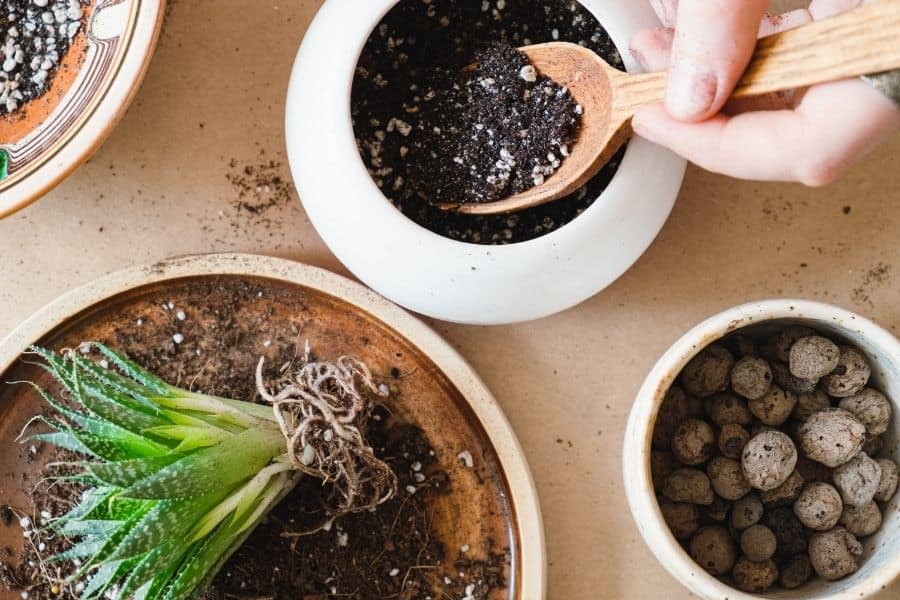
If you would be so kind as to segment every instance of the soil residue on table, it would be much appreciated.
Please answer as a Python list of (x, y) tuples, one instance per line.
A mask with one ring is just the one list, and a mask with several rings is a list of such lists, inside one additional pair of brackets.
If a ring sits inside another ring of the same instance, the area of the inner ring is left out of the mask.
[(882, 262), (880, 262), (865, 271), (858, 286), (853, 289), (851, 293), (851, 298), (854, 303), (860, 304), (871, 303), (870, 296), (872, 292), (889, 282), (891, 275), (891, 265)]
[(578, 43), (596, 52), (614, 67), (622, 68), (622, 62), (609, 36), (591, 13), (578, 3), (567, 0), (486, 0), (482, 2), (454, 0), (402, 0), (388, 13), (367, 42), (360, 58), (352, 91), (351, 114), (361, 157), (378, 187), (407, 217), (429, 230), (453, 239), (478, 244), (506, 244), (526, 241), (552, 232), (575, 219), (593, 203), (611, 180), (619, 166), (624, 149), (588, 184), (570, 197), (551, 204), (510, 215), (482, 217), (446, 213), (424, 201), (412, 183), (407, 160), (413, 145), (430, 131), (422, 118), (426, 104), (439, 100), (446, 87), (447, 73), (457, 73), (472, 63), (479, 48), (502, 40), (515, 47), (551, 41), (566, 41)]
[(232, 158), (228, 164), (229, 171), (226, 177), (233, 187), (236, 197), (231, 203), (236, 211), (254, 216), (260, 216), (275, 208), (285, 206), (294, 199), (295, 189), (289, 178), (285, 177), (283, 163), (274, 159), (267, 159), (261, 153), (257, 161), (252, 163), (244, 163)]

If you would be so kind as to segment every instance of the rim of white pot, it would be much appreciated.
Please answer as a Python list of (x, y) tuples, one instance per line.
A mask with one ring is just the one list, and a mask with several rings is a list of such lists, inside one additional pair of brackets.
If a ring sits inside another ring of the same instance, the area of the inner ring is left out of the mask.
[[(358, 154), (350, 117), (350, 97), (357, 60), (369, 35), (397, 0), (327, 0), (307, 31), (293, 68), (286, 106), (286, 136), (289, 161), (304, 206), (315, 228), (338, 259), (364, 283), (397, 303), (422, 314), (453, 322), (496, 324), (526, 321), (558, 313), (591, 297), (620, 277), (648, 248), (670, 214), (684, 175), (685, 161), (642, 139), (633, 139), (614, 179), (594, 204), (571, 223), (541, 238), (506, 246), (485, 246), (458, 242), (430, 232), (403, 216), (375, 185)], [(615, 42), (630, 72), (638, 68), (628, 52), (629, 39), (638, 29), (659, 24), (648, 3), (582, 0), (582, 4), (598, 17)]]
[[(900, 418), (900, 340), (868, 319), (840, 307), (807, 300), (775, 299), (746, 304), (723, 311), (693, 328), (676, 342), (657, 362), (639, 391), (627, 424), (623, 449), (623, 469), (626, 494), (633, 518), (644, 540), (659, 562), (684, 586), (703, 599), (753, 600), (761, 597), (736, 590), (709, 574), (692, 560), (671, 533), (661, 514), (653, 487), (650, 466), (652, 432), (662, 399), (685, 365), (698, 353), (710, 344), (739, 329), (776, 320), (793, 320), (821, 330), (830, 331), (861, 347), (873, 363), (873, 378), (892, 400), (895, 408), (894, 437), (900, 426), (895, 420)], [(879, 533), (865, 540), (866, 560), (859, 571), (845, 579), (834, 582), (816, 581), (793, 591), (767, 592), (766, 598), (821, 600), (860, 600), (883, 590), (900, 575), (900, 559), (896, 556), (900, 541), (900, 509), (894, 499), (891, 519), (886, 518)], [(877, 553), (888, 536), (892, 541), (892, 547)]]

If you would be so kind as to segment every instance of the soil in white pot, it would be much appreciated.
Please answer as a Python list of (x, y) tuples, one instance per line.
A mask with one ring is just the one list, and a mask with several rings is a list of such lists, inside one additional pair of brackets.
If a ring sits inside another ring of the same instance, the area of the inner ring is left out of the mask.
[[(438, 234), (460, 241), (483, 244), (506, 244), (526, 241), (550, 233), (572, 221), (591, 205), (610, 182), (621, 161), (622, 151), (591, 181), (567, 199), (511, 215), (480, 217), (446, 213), (423, 201), (411, 166), (418, 146), (426, 149), (434, 145), (434, 114), (430, 107), (438, 106), (456, 91), (447, 84), (476, 59), (478, 52), (494, 42), (505, 42), (515, 47), (551, 41), (570, 41), (592, 49), (618, 69), (623, 63), (611, 39), (594, 16), (578, 3), (567, 0), (486, 0), (482, 2), (459, 0), (401, 0), (376, 28), (361, 54), (352, 93), (352, 119), (361, 156), (378, 187), (408, 218)], [(445, 153), (446, 146), (435, 149)]]
[(474, 66), (459, 72), (448, 72), (434, 101), (424, 103), (420, 124), (422, 130), (414, 142), (409, 155), (411, 183), (422, 196), (433, 202), (493, 202), (540, 185), (558, 169), (569, 153), (581, 120), (582, 110), (567, 89), (545, 76), (539, 75), (526, 56), (507, 42), (490, 45), (478, 52)]

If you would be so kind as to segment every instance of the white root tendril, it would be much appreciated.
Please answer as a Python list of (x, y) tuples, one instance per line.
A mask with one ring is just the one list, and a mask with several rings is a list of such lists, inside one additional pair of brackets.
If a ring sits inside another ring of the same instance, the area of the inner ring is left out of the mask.
[(366, 365), (357, 359), (345, 356), (335, 362), (311, 361), (308, 345), (300, 368), (285, 371), (284, 375), (267, 387), (263, 374), (264, 358), (260, 359), (256, 372), (256, 386), (261, 397), (272, 405), (279, 426), (287, 441), (287, 454), (297, 470), (330, 484), (329, 510), (333, 517), (371, 509), (394, 497), (398, 488), (397, 477), (388, 465), (376, 457), (366, 442), (363, 433), (371, 408), (370, 397), (384, 397)]

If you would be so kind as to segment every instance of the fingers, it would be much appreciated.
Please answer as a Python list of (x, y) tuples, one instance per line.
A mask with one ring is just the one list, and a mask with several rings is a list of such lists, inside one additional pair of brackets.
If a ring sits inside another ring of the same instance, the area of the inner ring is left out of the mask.
[[(754, 97), (729, 100), (725, 107), (725, 112), (732, 115), (753, 110), (776, 110), (794, 107), (796, 101), (800, 95), (796, 90), (785, 90)], [(763, 19), (760, 26), (759, 37), (765, 37), (808, 24), (813, 20), (807, 9), (798, 9), (775, 16), (766, 15)]]
[[(630, 48), (631, 53), (645, 71), (651, 72), (667, 70), (669, 66), (674, 34), (673, 30), (666, 28), (653, 28), (638, 32), (632, 40)], [(726, 104), (725, 111), (731, 114), (753, 110), (772, 110), (793, 107), (796, 94), (792, 91), (784, 91), (759, 97), (731, 100)], [(813, 19), (806, 9), (798, 9), (776, 16), (766, 15), (761, 22), (759, 32), (760, 38), (807, 24)]]
[(632, 39), (630, 49), (632, 55), (646, 72), (651, 72), (665, 71), (669, 67), (671, 51), (674, 35), (673, 30), (665, 28), (654, 28), (641, 31)]
[(754, 49), (762, 17), (768, 4), (768, 0), (681, 0), (678, 4), (677, 20), (666, 99), (666, 107), (671, 116), (682, 121), (694, 122), (709, 118), (722, 108), (748, 63)]
[(651, 5), (662, 23), (664, 27), (671, 29), (675, 28), (678, 0), (650, 0)]
[(862, 82), (846, 81), (813, 88), (796, 110), (747, 113), (733, 117), (719, 115), (701, 123), (685, 123), (672, 118), (661, 106), (651, 106), (641, 110), (635, 117), (633, 125), (639, 135), (667, 147), (707, 170), (745, 179), (787, 181), (797, 181), (809, 185), (824, 185), (836, 179), (852, 164), (870, 151), (900, 125), (900, 116), (890, 101), (875, 94)]
[(834, 181), (854, 164), (861, 160), (900, 127), (900, 114), (894, 102), (857, 78), (810, 88), (796, 111), (810, 126), (811, 134), (805, 146), (805, 155), (795, 163), (794, 178), (798, 181), (813, 186), (825, 185)]

